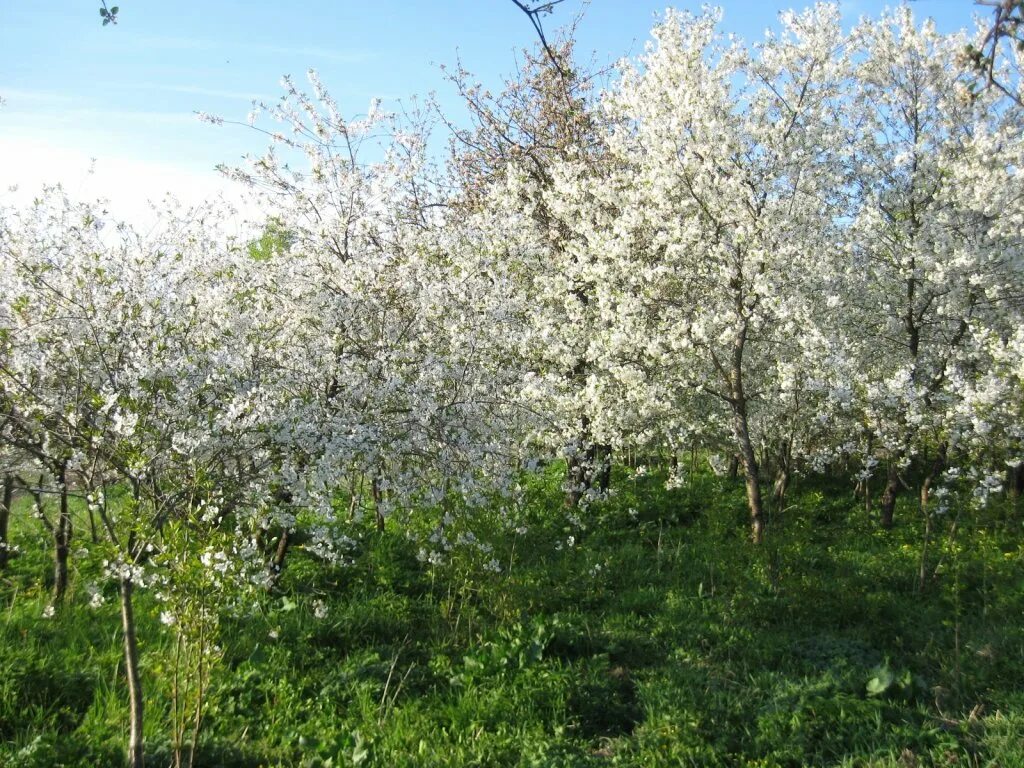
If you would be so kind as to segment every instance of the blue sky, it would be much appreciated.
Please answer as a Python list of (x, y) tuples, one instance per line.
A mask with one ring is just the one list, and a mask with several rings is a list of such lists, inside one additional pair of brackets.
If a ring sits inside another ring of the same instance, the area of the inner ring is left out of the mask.
[[(257, 0), (179, 0), (121, 0), (118, 25), (102, 27), (98, 0), (0, 0), (0, 96), (8, 102), (0, 112), (0, 190), (18, 184), (23, 193), (34, 193), (43, 182), (63, 181), (75, 194), (104, 196), (126, 208), (167, 191), (197, 198), (223, 186), (212, 169), (218, 162), (235, 163), (245, 151), (258, 151), (264, 144), (251, 130), (202, 124), (193, 116), (197, 109), (244, 122), (252, 98), (275, 100), (284, 73), (301, 79), (312, 66), (347, 113), (363, 113), (372, 97), (381, 97), (386, 108), (397, 100), (435, 92), (442, 103), (455, 107), (456, 99), (437, 66), (459, 60), (492, 89), (515, 67), (517, 49), (535, 42), (529, 20), (508, 0), (299, 0), (268, 2)], [(603, 65), (642, 51), (650, 26), (667, 3), (648, 0), (591, 0), (578, 30), (579, 50)], [(753, 40), (776, 22), (778, 11), (795, 5), (785, 0), (746, 2), (723, 0), (724, 29)], [(918, 0), (912, 4), (918, 17), (933, 16), (943, 32), (969, 26), (975, 9), (969, 0)], [(584, 8), (584, 0), (564, 0), (544, 22), (550, 33)], [(861, 14), (875, 15), (887, 4), (874, 0), (842, 0), (843, 15), (852, 22)], [(676, 7), (698, 9), (699, 3), (677, 2)], [(94, 158), (94, 173), (85, 174)]]

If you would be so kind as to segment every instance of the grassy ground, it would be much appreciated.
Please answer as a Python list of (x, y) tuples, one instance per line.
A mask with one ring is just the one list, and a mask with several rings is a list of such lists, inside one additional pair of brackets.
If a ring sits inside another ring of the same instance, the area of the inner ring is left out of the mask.
[[(197, 766), (900, 766), (1023, 766), (1024, 760), (1024, 554), (1021, 520), (1001, 506), (961, 521), (958, 535), (931, 550), (943, 563), (923, 593), (916, 588), (922, 534), (915, 511), (902, 508), (894, 531), (877, 531), (844, 485), (798, 485), (784, 514), (774, 516), (767, 545), (757, 550), (746, 541), (741, 487), (706, 475), (670, 492), (654, 478), (616, 477), (617, 495), (587, 515), (581, 528), (564, 521), (554, 471), (533, 483), (525, 532), (495, 538), (495, 552), (432, 567), (417, 560), (417, 546), (399, 530), (364, 534), (352, 567), (326, 570), (298, 549), (292, 554), (279, 591), (240, 611), (224, 611), (217, 640), (223, 656), (212, 671)], [(116, 601), (90, 609), (85, 587), (98, 577), (81, 565), (74, 573), (71, 604), (54, 619), (41, 618), (48, 598), (38, 578), (48, 570), (47, 544), (21, 510), (15, 532), (23, 551), (0, 582), (0, 766), (117, 765), (122, 760), (127, 718)], [(159, 624), (157, 607), (141, 592), (139, 607), (150, 765), (170, 765), (170, 689), (175, 645), (173, 631)], [(499, 574), (483, 566), (492, 554), (503, 566)]]

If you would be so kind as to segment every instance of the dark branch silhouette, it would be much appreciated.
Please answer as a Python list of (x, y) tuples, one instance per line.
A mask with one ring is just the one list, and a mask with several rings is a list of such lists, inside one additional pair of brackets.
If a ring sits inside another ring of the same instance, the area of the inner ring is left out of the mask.
[(984, 80), (983, 88), (994, 87), (1019, 105), (1024, 106), (1020, 93), (1013, 85), (1000, 81), (996, 70), (1000, 46), (1006, 43), (1019, 49), (1024, 48), (1024, 4), (1016, 0), (975, 0), (975, 5), (993, 8), (993, 22), (979, 47), (968, 46), (967, 54), (976, 73)]
[(563, 70), (555, 54), (548, 43), (541, 20), (542, 15), (553, 13), (553, 8), (565, 0), (551, 0), (547, 2), (531, 5), (521, 0), (511, 0), (530, 20), (549, 59), (557, 71), (564, 77), (566, 73)]

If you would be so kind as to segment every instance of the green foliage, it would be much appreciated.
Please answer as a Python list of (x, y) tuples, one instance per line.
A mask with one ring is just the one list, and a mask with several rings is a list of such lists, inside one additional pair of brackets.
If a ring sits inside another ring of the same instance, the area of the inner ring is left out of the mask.
[(266, 261), (281, 253), (285, 252), (290, 246), (294, 238), (279, 220), (271, 219), (265, 226), (263, 232), (259, 238), (248, 243), (247, 250), (249, 257), (256, 261)]
[(105, 1), (99, 9), (99, 13), (101, 17), (103, 26), (114, 24), (117, 24), (118, 20), (119, 7), (117, 6), (108, 7)]
[[(742, 485), (700, 474), (668, 492), (658, 476), (636, 477), (616, 469), (616, 496), (594, 505), (579, 522), (567, 522), (561, 509), (559, 466), (526, 478), (525, 532), (511, 536), (497, 516), (477, 518), (478, 535), (493, 540), (503, 571), (494, 574), (474, 549), (437, 566), (421, 561), (404, 531), (389, 526), (382, 534), (368, 520), (347, 567), (325, 568), (298, 544), (275, 591), (217, 595), (216, 640), (223, 652), (211, 672), (196, 765), (401, 766), (889, 766), (1019, 765), (1024, 761), (1019, 735), (1024, 724), (1024, 641), (1019, 634), (1024, 556), (1019, 539), (1020, 521), (999, 505), (966, 521), (938, 576), (921, 593), (916, 589), (920, 534), (908, 509), (895, 530), (880, 534), (842, 485), (817, 483), (794, 487), (785, 514), (775, 513), (767, 546), (753, 549), (745, 539)], [(50, 567), (45, 540), (19, 506), (14, 534), (25, 550), (0, 581), (0, 765), (117, 765), (126, 717), (115, 604), (89, 609), (86, 585), (100, 578), (85, 562), (77, 566), (66, 611), (41, 619), (48, 598), (37, 578)], [(166, 606), (144, 590), (137, 594), (150, 759), (155, 766), (171, 763), (169, 676), (174, 664), (175, 631), (158, 620)], [(185, 561), (180, 576), (201, 593), (207, 575)], [(429, 527), (437, 511), (423, 511), (422, 525)]]

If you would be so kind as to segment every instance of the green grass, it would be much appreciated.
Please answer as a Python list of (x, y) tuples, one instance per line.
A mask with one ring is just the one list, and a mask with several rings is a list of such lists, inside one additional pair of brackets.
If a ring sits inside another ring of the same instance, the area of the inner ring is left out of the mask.
[[(879, 532), (843, 484), (805, 483), (794, 488), (786, 513), (774, 517), (766, 546), (754, 549), (746, 540), (742, 486), (705, 475), (670, 493), (654, 478), (615, 477), (616, 496), (582, 515), (582, 528), (565, 521), (555, 469), (531, 480), (523, 535), (490, 530), (502, 573), (486, 571), (479, 553), (457, 556), (445, 566), (426, 566), (403, 530), (364, 531), (352, 567), (328, 569), (293, 551), (279, 589), (220, 617), (221, 661), (213, 670), (197, 766), (208, 766), (892, 766), (1024, 766), (1024, 553), (1021, 522), (1000, 506), (962, 519), (956, 549), (941, 541), (933, 552), (948, 551), (942, 570), (923, 593), (916, 588), (921, 532), (915, 511), (901, 507), (894, 530)], [(100, 575), (75, 560), (69, 605), (53, 619), (44, 619), (49, 550), (36, 525), (19, 506), (14, 533), (23, 551), (0, 580), (0, 766), (116, 765), (122, 758), (127, 716), (116, 603), (89, 609), (85, 587)], [(138, 606), (151, 766), (170, 765), (168, 676), (174, 648), (172, 632), (159, 624), (157, 607), (143, 591)], [(327, 618), (314, 618), (315, 600), (328, 604)]]

